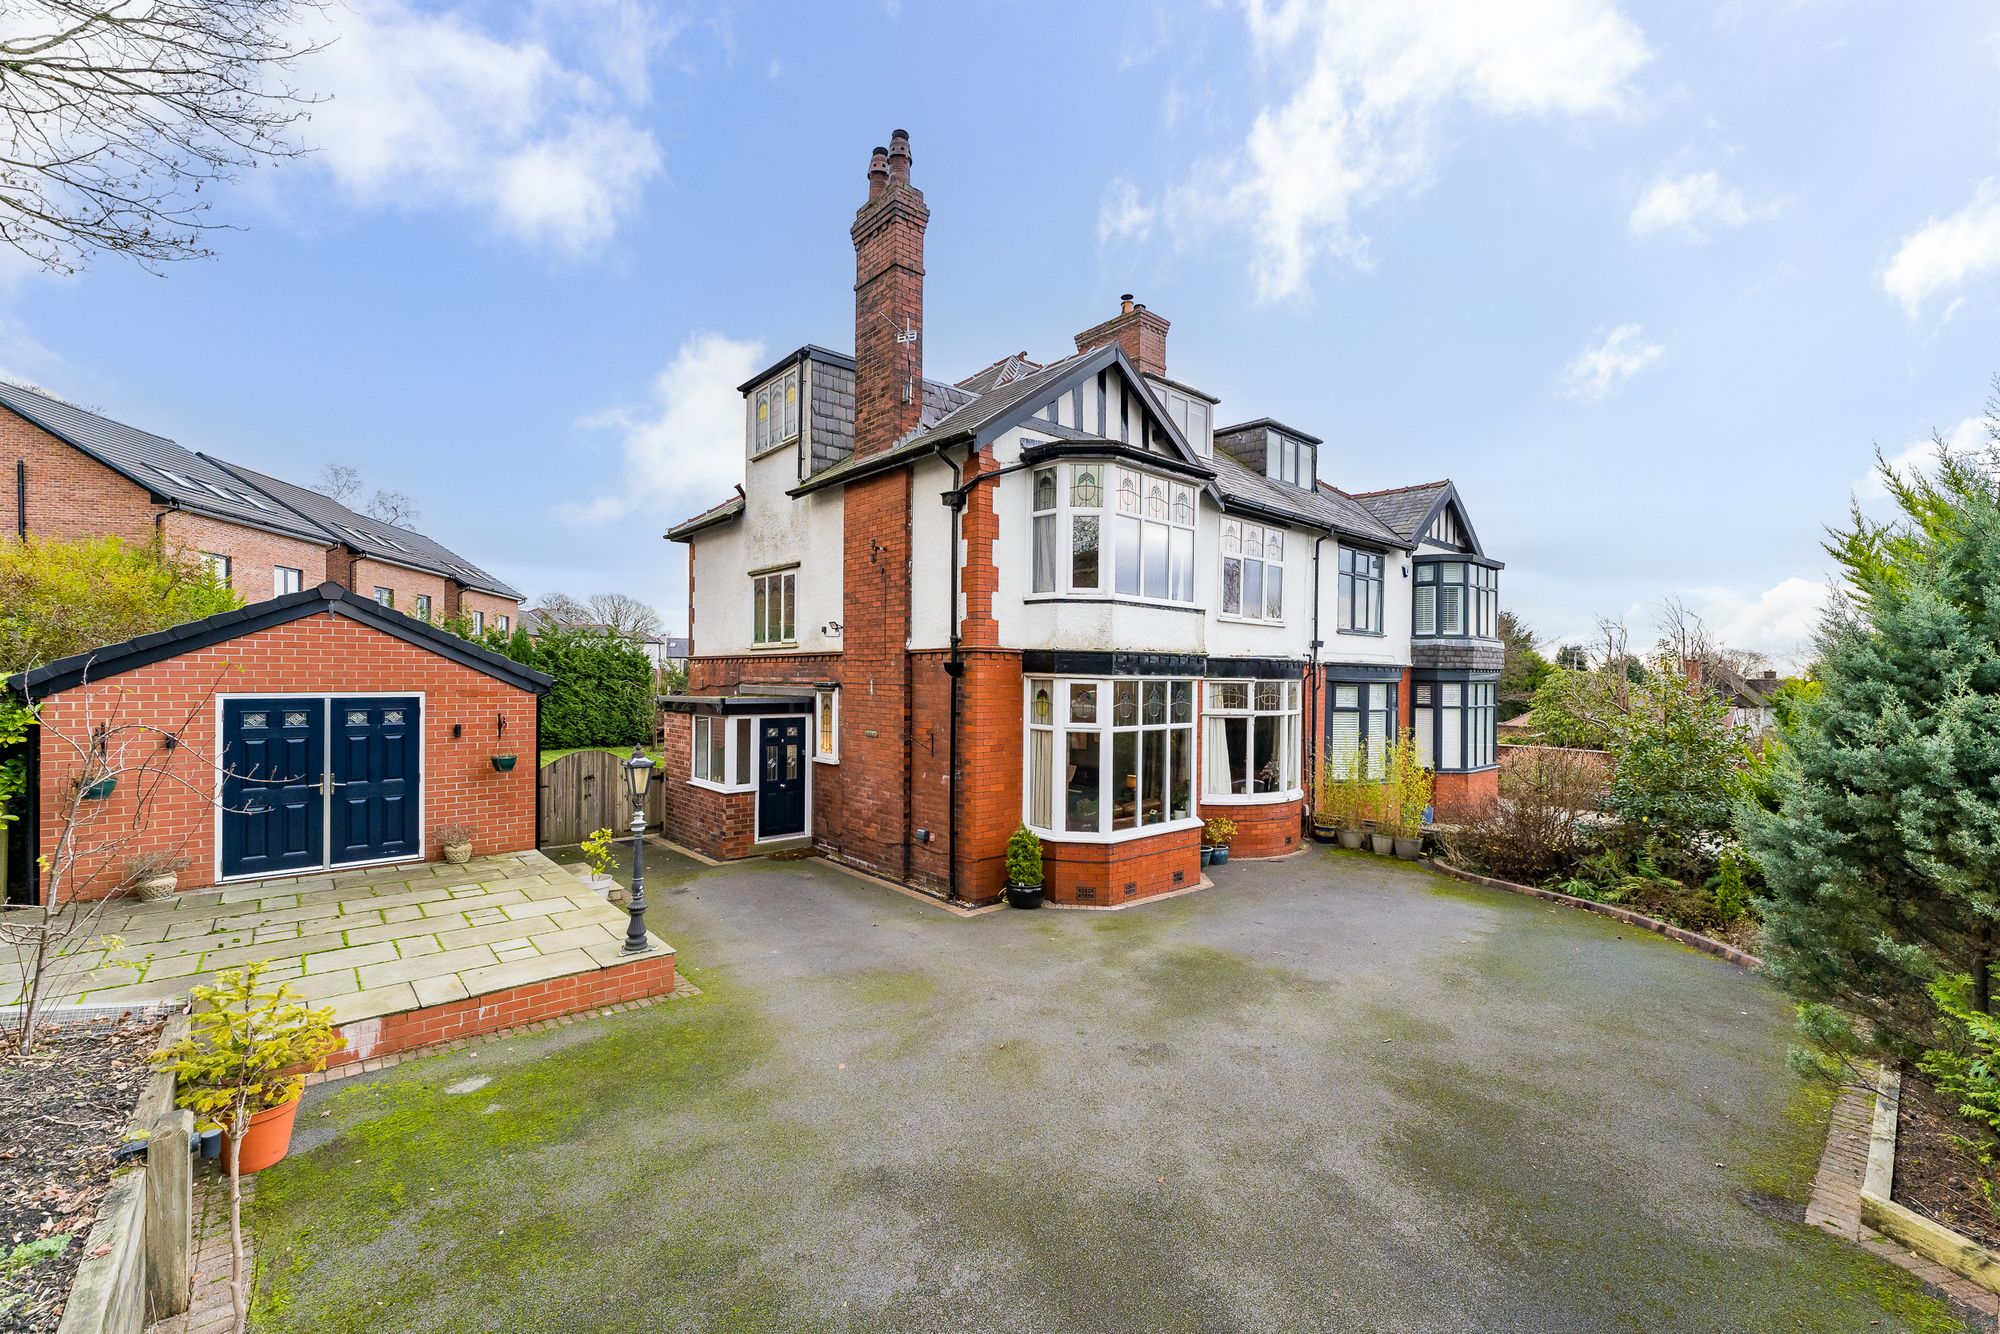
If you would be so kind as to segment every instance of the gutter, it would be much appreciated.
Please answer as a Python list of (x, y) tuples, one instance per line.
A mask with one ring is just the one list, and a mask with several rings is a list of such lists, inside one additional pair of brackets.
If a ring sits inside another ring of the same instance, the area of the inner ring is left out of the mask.
[(1318, 772), (1324, 758), (1322, 754), (1322, 701), (1321, 694), (1323, 677), (1320, 655), (1323, 645), (1320, 627), (1320, 611), (1322, 603), (1321, 580), (1321, 544), (1328, 540), (1331, 534), (1317, 534), (1314, 539), (1313, 554), (1313, 594), (1312, 637), (1310, 645), (1310, 681), (1309, 685), (1312, 751), (1314, 762), (1313, 782), (1308, 807), (1318, 814), (1317, 803), (1319, 791)]

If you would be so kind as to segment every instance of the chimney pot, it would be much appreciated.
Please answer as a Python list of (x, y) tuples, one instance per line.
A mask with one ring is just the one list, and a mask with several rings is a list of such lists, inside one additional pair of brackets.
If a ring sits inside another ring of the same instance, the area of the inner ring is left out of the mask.
[(899, 129), (892, 134), (888, 154), (888, 167), (890, 180), (897, 183), (909, 184), (912, 159), (907, 132)]
[(871, 201), (880, 196), (886, 189), (888, 179), (887, 148), (880, 146), (873, 148), (868, 173), (868, 196)]
[(1120, 299), (1121, 305), (1121, 314), (1129, 314), (1133, 309), (1133, 294), (1128, 292), (1121, 295)]

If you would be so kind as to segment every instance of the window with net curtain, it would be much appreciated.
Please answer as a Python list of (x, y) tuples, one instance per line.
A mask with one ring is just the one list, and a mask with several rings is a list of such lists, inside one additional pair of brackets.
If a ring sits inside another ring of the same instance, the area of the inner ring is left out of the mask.
[(1249, 681), (1209, 681), (1205, 708), (1204, 797), (1213, 800), (1297, 792), (1300, 787), (1300, 723), (1301, 683), (1295, 680)]
[(1221, 579), (1221, 609), (1224, 614), (1274, 622), (1283, 620), (1283, 590), (1284, 530), (1227, 518), (1221, 525), (1222, 568)]
[(1094, 680), (1030, 677), (1026, 698), (1025, 822), (1042, 832), (1087, 835), (1115, 834), (1192, 818), (1194, 681), (1149, 678)]
[(1140, 470), (1094, 460), (1034, 469), (1031, 480), (1033, 544), (1031, 588), (1036, 594), (1112, 595), (1185, 603), (1194, 599), (1193, 563), (1196, 504), (1194, 486)]

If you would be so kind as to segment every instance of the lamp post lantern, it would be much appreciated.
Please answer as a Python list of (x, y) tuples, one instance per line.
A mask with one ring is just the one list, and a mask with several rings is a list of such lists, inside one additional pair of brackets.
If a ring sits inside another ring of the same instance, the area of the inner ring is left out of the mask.
[(645, 921), (643, 839), (645, 828), (644, 801), (654, 762), (644, 754), (641, 746), (635, 744), (632, 755), (623, 762), (627, 791), (633, 806), (631, 829), (633, 838), (632, 871), (629, 904), (629, 927), (620, 953), (629, 955), (649, 952), (650, 946)]

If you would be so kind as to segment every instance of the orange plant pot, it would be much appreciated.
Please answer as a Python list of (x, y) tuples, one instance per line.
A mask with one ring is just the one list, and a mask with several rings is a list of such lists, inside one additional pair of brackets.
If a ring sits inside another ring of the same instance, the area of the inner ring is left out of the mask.
[[(254, 1114), (250, 1119), (241, 1146), (238, 1172), (247, 1175), (260, 1171), (280, 1161), (288, 1154), (300, 1100), (296, 1097), (290, 1101)], [(230, 1137), (225, 1131), (222, 1147), (222, 1165), (227, 1171), (231, 1149)]]

